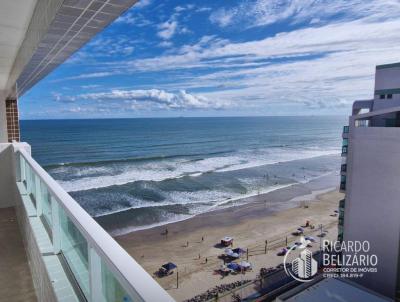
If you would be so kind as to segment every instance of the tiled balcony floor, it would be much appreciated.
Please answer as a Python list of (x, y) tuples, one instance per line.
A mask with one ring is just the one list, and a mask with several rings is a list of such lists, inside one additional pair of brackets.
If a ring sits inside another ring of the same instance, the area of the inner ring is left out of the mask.
[(7, 302), (11, 301), (16, 302), (22, 301), (26, 302), (37, 301), (32, 281), (32, 279), (27, 259), (14, 208), (4, 208), (0, 210), (0, 302)]

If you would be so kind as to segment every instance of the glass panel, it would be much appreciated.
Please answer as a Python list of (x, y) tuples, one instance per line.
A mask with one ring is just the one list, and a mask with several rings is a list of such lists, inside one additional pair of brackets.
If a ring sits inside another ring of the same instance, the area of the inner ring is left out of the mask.
[(31, 182), (31, 197), (36, 207), (36, 196), (37, 198), (36, 191), (36, 175), (32, 168), (30, 168), (30, 172), (31, 174), (30, 178)]
[(106, 301), (111, 302), (131, 302), (133, 301), (129, 295), (127, 293), (102, 261), (101, 269), (102, 279), (102, 283), (103, 297), (104, 295)]
[(51, 196), (46, 186), (42, 181), (41, 184), (41, 191), (42, 211), (42, 215), (45, 219), (45, 220), (50, 227), (52, 226), (52, 217), (51, 200)]
[(26, 183), (27, 193), (29, 194), (31, 193), (30, 189), (31, 185), (31, 175), (30, 168), (29, 164), (25, 161), (25, 167)]
[(88, 246), (87, 242), (80, 232), (77, 228), (67, 216), (64, 210), (60, 206), (59, 211), (60, 215), (61, 237), (61, 250), (76, 280), (85, 296), (89, 299), (90, 295), (89, 275), (88, 264)]
[(342, 146), (348, 146), (348, 139), (343, 139), (342, 144)]

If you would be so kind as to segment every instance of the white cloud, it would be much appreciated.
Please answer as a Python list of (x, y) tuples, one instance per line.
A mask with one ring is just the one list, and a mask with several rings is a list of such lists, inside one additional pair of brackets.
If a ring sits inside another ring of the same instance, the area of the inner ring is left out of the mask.
[(127, 106), (130, 108), (151, 108), (155, 106), (159, 109), (221, 109), (230, 105), (226, 102), (215, 99), (211, 100), (201, 95), (195, 94), (191, 94), (183, 90), (174, 93), (163, 90), (155, 89), (150, 89), (148, 90), (112, 90), (108, 92), (88, 93), (75, 96), (63, 96), (59, 94), (55, 94), (54, 97), (56, 101), (68, 103), (80, 100), (92, 100), (103, 104), (103, 106), (114, 106), (118, 104), (123, 108)]
[(325, 21), (333, 17), (335, 22), (339, 20), (352, 20), (365, 17), (371, 17), (376, 20), (387, 17), (388, 14), (395, 16), (392, 10), (397, 11), (400, 6), (399, 1), (391, 0), (355, 0), (351, 1), (347, 0), (249, 0), (232, 7), (218, 9), (210, 15), (210, 21), (222, 27), (233, 25), (237, 25), (243, 28), (247, 28), (257, 26), (263, 26), (288, 20), (292, 23), (305, 22), (314, 20)]
[(159, 43), (158, 46), (164, 48), (169, 48), (173, 46), (173, 43), (169, 41), (163, 41)]
[(168, 21), (161, 23), (158, 27), (159, 29), (158, 36), (163, 39), (167, 40), (172, 38), (175, 34), (177, 29), (178, 23), (177, 21), (173, 20), (168, 20)]
[(136, 8), (142, 8), (148, 6), (152, 3), (152, 0), (140, 0), (133, 6)]
[(220, 9), (210, 15), (210, 21), (213, 23), (215, 23), (222, 27), (225, 27), (232, 24), (233, 23), (233, 19), (235, 16), (236, 12), (233, 10), (227, 10), (223, 8), (221, 9)]
[[(196, 43), (169, 50), (161, 56), (107, 63), (103, 67), (113, 73), (129, 73), (133, 75), (149, 72), (165, 72), (167, 76), (157, 82), (157, 78), (147, 87), (160, 89), (138, 90), (115, 90), (102, 96), (109, 100), (126, 99), (131, 107), (140, 108), (157, 105), (157, 108), (189, 108), (189, 103), (196, 108), (271, 108), (275, 106), (301, 106), (313, 109), (336, 110), (346, 106), (356, 99), (371, 97), (373, 92), (373, 77), (375, 65), (399, 61), (400, 45), (400, 5), (398, 1), (392, 0), (371, 1), (367, 0), (341, 1), (314, 0), (296, 1), (244, 1), (249, 10), (221, 9), (219, 13), (224, 12), (220, 19), (213, 21), (222, 26), (229, 26), (238, 21), (250, 27), (280, 22), (287, 19), (294, 23), (305, 22), (306, 26), (291, 31), (279, 33), (272, 37), (244, 42), (233, 42), (213, 36), (204, 36)], [(166, 34), (159, 46), (171, 46), (169, 39), (179, 31), (177, 24), (172, 32)], [(165, 91), (177, 91), (181, 89), (196, 91), (202, 91), (201, 96), (184, 92), (173, 93)], [(248, 16), (248, 23), (241, 21), (244, 14), (249, 14), (253, 12), (254, 19)], [(328, 23), (329, 18), (337, 13), (340, 17)], [(169, 71), (172, 75), (170, 82), (166, 81)], [(177, 21), (170, 18), (166, 23)], [(305, 4), (300, 9), (300, 3)]]
[(92, 73), (84, 73), (76, 76), (72, 76), (59, 79), (51, 81), (52, 82), (60, 82), (68, 80), (78, 80), (92, 78), (98, 78), (105, 77), (117, 74), (117, 72), (94, 72)]

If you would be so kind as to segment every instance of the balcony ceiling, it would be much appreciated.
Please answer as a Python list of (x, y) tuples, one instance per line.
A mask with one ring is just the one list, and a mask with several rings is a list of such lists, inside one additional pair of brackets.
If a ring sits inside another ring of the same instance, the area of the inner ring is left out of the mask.
[(20, 46), (25, 36), (28, 27), (37, 1), (35, 0), (15, 0), (11, 1), (1, 0), (0, 3), (0, 90), (4, 90), (6, 86), (11, 69), (12, 69), (13, 63), (16, 57)]
[(102, 30), (134, 4), (138, 0), (4, 0), (0, 0), (0, 89), (5, 91), (6, 96), (13, 96), (12, 88), (17, 84), (19, 97), (39, 81), (67, 59), (90, 40), (94, 36)]

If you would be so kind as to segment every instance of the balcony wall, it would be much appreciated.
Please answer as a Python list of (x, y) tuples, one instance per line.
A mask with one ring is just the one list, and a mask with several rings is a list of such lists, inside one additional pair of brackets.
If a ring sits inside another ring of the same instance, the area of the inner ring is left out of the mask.
[[(15, 167), (14, 153), (12, 144), (4, 143), (0, 145), (0, 208), (15, 206), (15, 202), (17, 194), (16, 180)], [(21, 143), (17, 145), (26, 149), (26, 150), (30, 155), (30, 145)]]
[(39, 301), (87, 301), (91, 302), (124, 301), (128, 302), (145, 301), (174, 301), (143, 268), (103, 229), (99, 226), (89, 214), (80, 207), (42, 167), (31, 157), (29, 144), (3, 144), (0, 154), (0, 177), (1, 207), (15, 206), (20, 228), (29, 261), (36, 293)]

